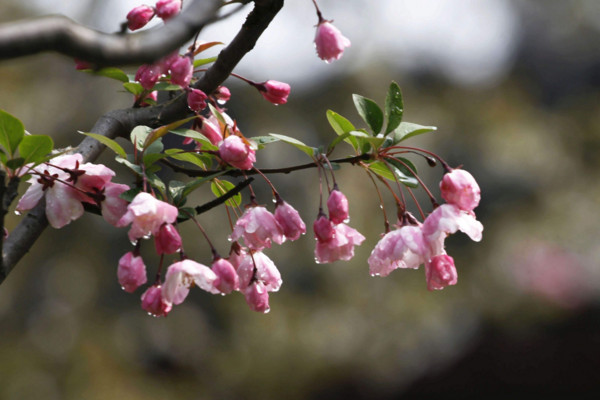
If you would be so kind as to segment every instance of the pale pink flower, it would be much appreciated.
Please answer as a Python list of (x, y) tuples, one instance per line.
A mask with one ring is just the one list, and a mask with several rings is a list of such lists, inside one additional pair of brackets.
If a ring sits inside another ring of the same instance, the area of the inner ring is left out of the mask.
[(335, 229), (333, 224), (330, 219), (328, 219), (324, 214), (320, 214), (313, 224), (313, 229), (316, 239), (323, 242), (326, 242), (333, 239), (335, 233)]
[(219, 157), (225, 162), (233, 166), (242, 170), (251, 170), (255, 161), (256, 161), (255, 150), (253, 149), (239, 137), (236, 135), (230, 135), (221, 142), (219, 146)]
[(284, 234), (287, 239), (292, 241), (297, 240), (300, 236), (306, 232), (306, 227), (297, 210), (295, 209), (285, 201), (282, 201), (277, 204), (274, 215), (275, 219), (282, 229)]
[(273, 214), (268, 211), (264, 206), (255, 206), (247, 209), (241, 217), (237, 220), (230, 238), (235, 241), (243, 237), (246, 246), (253, 250), (261, 250), (266, 247), (271, 247), (272, 241), (280, 245), (286, 240), (281, 227), (276, 220)]
[(455, 285), (457, 282), (457, 272), (455, 267), (453, 258), (445, 254), (435, 255), (431, 260), (428, 260), (425, 264), (425, 269), (427, 285), (428, 290), (440, 290), (450, 285)]
[(198, 89), (191, 89), (188, 93), (187, 99), (188, 107), (192, 110), (197, 112), (203, 110), (207, 106), (206, 102), (207, 96), (204, 92)]
[(186, 56), (182, 56), (177, 59), (171, 63), (170, 68), (171, 75), (170, 80), (173, 84), (179, 85), (185, 88), (189, 86), (193, 73), (193, 67), (192, 63), (191, 58)]
[(341, 32), (333, 25), (329, 22), (324, 20), (318, 24), (315, 39), (314, 40), (318, 56), (327, 62), (338, 60), (342, 55), (346, 47), (350, 47), (351, 43), (349, 39), (343, 36)]
[(104, 199), (100, 204), (102, 216), (110, 225), (117, 226), (118, 222), (127, 211), (128, 202), (119, 196), (130, 188), (126, 185), (109, 182), (105, 186), (103, 191)]
[(264, 98), (270, 102), (277, 105), (280, 104), (285, 104), (290, 93), (290, 85), (286, 83), (272, 80), (268, 80), (268, 81), (256, 84), (254, 85), (259, 91)]
[(425, 257), (427, 250), (423, 237), (420, 226), (415, 226), (407, 225), (392, 231), (385, 234), (372, 251), (368, 260), (371, 276), (386, 276), (395, 269), (400, 268), (409, 268), (416, 269), (421, 264), (425, 262)]
[(141, 285), (147, 283), (146, 267), (141, 256), (136, 254), (135, 256), (133, 252), (128, 252), (120, 258), (118, 265), (117, 275), (119, 283), (126, 292), (133, 292)]
[(162, 295), (162, 289), (160, 285), (155, 285), (150, 287), (142, 294), (141, 298), (142, 302), (141, 307), (145, 310), (150, 314), (156, 317), (165, 316), (170, 312), (172, 308), (172, 304), (165, 301)]
[(192, 285), (198, 286), (201, 289), (211, 293), (213, 292), (214, 283), (218, 276), (208, 267), (189, 259), (186, 259), (172, 264), (168, 269), (165, 277), (165, 281), (162, 288), (162, 295), (166, 303), (177, 305), (183, 302), (187, 296)]
[(323, 241), (317, 240), (315, 252), (316, 262), (319, 263), (330, 263), (339, 260), (350, 260), (354, 255), (354, 246), (360, 245), (366, 238), (356, 230), (343, 223), (335, 226), (335, 232), (332, 239), (328, 241)]
[(157, 199), (147, 192), (140, 192), (128, 206), (127, 211), (117, 223), (117, 227), (123, 227), (132, 224), (128, 234), (131, 241), (157, 233), (160, 227), (165, 223), (174, 223), (178, 214), (177, 208), (167, 203)]
[(258, 281), (255, 281), (243, 290), (244, 295), (247, 303), (251, 310), (258, 312), (267, 313), (270, 311), (269, 300), (269, 296), (268, 292), (262, 282)]
[(329, 218), (334, 224), (338, 224), (344, 222), (348, 222), (349, 218), (349, 208), (348, 201), (346, 197), (342, 192), (337, 189), (331, 190), (331, 192), (327, 201), (327, 205), (329, 214)]
[(182, 240), (177, 230), (173, 225), (169, 223), (164, 223), (154, 235), (155, 247), (157, 254), (172, 254), (180, 250), (182, 245)]
[(228, 260), (237, 271), (242, 261), (246, 256), (248, 254), (245, 248), (241, 247), (237, 241), (234, 241), (231, 246), (229, 255)]
[(430, 248), (430, 256), (438, 255), (443, 253), (444, 245), (444, 241), (448, 234), (452, 234), (459, 230), (467, 234), (473, 241), (480, 241), (482, 238), (483, 225), (477, 220), (472, 212), (467, 212), (460, 210), (457, 206), (450, 204), (443, 204), (435, 209), (432, 213), (428, 215), (423, 224), (422, 229), (425, 242)]
[(161, 75), (162, 75), (161, 66), (157, 64), (145, 64), (139, 67), (135, 75), (135, 80), (140, 83), (143, 88), (147, 90), (151, 90), (158, 81)]
[(153, 8), (149, 6), (145, 5), (141, 5), (134, 8), (128, 13), (126, 17), (128, 24), (129, 29), (133, 31), (139, 29), (143, 27), (153, 18), (155, 13)]
[(208, 118), (202, 118), (202, 125), (200, 129), (200, 133), (201, 133), (214, 145), (218, 145), (223, 139), (222, 133), (220, 127), (220, 125), (217, 119), (213, 114)]
[(181, 8), (182, 2), (181, 0), (160, 0), (156, 2), (155, 8), (157, 16), (166, 21), (167, 20), (173, 17), (179, 13)]
[(217, 278), (213, 283), (214, 287), (212, 292), (227, 294), (239, 289), (239, 278), (235, 268), (227, 259), (219, 258), (214, 261), (211, 267)]
[(446, 202), (457, 206), (462, 210), (467, 211), (471, 211), (478, 206), (481, 196), (480, 188), (472, 175), (467, 171), (460, 169), (455, 169), (445, 175), (440, 183), (441, 195)]
[(227, 87), (223, 86), (219, 86), (213, 93), (214, 96), (220, 104), (223, 104), (230, 100), (231, 96), (231, 92), (230, 91)]
[(249, 286), (253, 281), (257, 280), (263, 283), (267, 291), (274, 292), (280, 289), (282, 282), (281, 274), (271, 259), (262, 252), (258, 251), (249, 254), (243, 259), (238, 268), (239, 284), (240, 289), (243, 289)]

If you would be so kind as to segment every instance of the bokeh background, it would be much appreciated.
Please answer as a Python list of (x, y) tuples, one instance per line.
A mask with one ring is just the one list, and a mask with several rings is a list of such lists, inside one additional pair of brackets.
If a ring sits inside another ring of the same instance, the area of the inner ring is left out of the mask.
[[(275, 107), (236, 80), (226, 82), (234, 94), (228, 109), (248, 137), (280, 132), (314, 145), (326, 144), (334, 137), (324, 115), (331, 108), (360, 125), (350, 94), (359, 93), (382, 104), (389, 81), (396, 80), (403, 89), (406, 121), (439, 127), (437, 132), (412, 139), (411, 144), (435, 151), (454, 165), (461, 164), (479, 180), (483, 198), (476, 214), (486, 227), (482, 243), (473, 243), (460, 232), (446, 241), (459, 269), (459, 284), (439, 292), (427, 292), (423, 270), (396, 271), (386, 278), (370, 278), (366, 260), (384, 227), (372, 185), (362, 172), (346, 166), (336, 174), (340, 185), (350, 200), (351, 224), (367, 237), (351, 262), (320, 265), (314, 264), (312, 234), (267, 252), (283, 273), (282, 291), (271, 295), (271, 313), (264, 315), (249, 311), (241, 295), (215, 296), (196, 290), (165, 319), (150, 318), (139, 308), (139, 291), (132, 295), (121, 291), (116, 279), (117, 259), (130, 248), (125, 229), (115, 230), (98, 217), (89, 214), (60, 231), (49, 228), (0, 288), (0, 399), (274, 399), (462, 397), (495, 398), (519, 394), (587, 394), (600, 392), (600, 269), (600, 217), (600, 3), (595, 0), (454, 0), (368, 0), (320, 1), (322, 10), (353, 42), (340, 61), (327, 65), (316, 57), (312, 42), (316, 17), (310, 1), (290, 1), (237, 71), (256, 81), (271, 79), (289, 82), (293, 89), (287, 105)], [(19, 117), (31, 133), (52, 135), (58, 146), (75, 145), (103, 112), (132, 104), (117, 82), (75, 71), (72, 60), (51, 53), (0, 63), (0, 107)], [(4, 0), (0, 6), (0, 22), (60, 12), (94, 28), (112, 33), (137, 1)], [(284, 197), (296, 206), (309, 224), (318, 213), (318, 183), (316, 170), (272, 178)], [(304, 154), (281, 143), (259, 153), (259, 167), (274, 167), (306, 162)], [(228, 252), (226, 213), (219, 207), (199, 218), (222, 253)], [(206, 29), (200, 39), (230, 41), (246, 12)], [(210, 263), (208, 248), (194, 226), (183, 226), (186, 249), (201, 262)], [(414, 159), (431, 188), (435, 189), (443, 171)], [(122, 174), (122, 183), (131, 179), (107, 152), (99, 159)], [(261, 202), (270, 204), (268, 189), (259, 182), (255, 186)], [(153, 272), (158, 262), (148, 245), (147, 265)], [(194, 201), (207, 202), (212, 195), (204, 191)], [(14, 215), (6, 221), (9, 229), (19, 222)], [(335, 150), (340, 157), (351, 149)]]

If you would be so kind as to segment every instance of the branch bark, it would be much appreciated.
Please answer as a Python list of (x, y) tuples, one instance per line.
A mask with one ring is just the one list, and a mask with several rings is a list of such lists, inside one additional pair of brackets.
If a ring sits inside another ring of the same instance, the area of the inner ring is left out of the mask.
[[(231, 43), (221, 51), (216, 61), (193, 86), (207, 93), (211, 93), (227, 78), (237, 64), (255, 45), (257, 41), (267, 27), (283, 6), (284, 0), (256, 0), (253, 8), (242, 27)], [(91, 131), (112, 138), (119, 136), (127, 136), (136, 125), (144, 125), (156, 127), (178, 120), (190, 114), (185, 97), (181, 95), (174, 100), (162, 105), (145, 108), (114, 110), (104, 115), (98, 119)], [(12, 232), (5, 242), (2, 251), (2, 264), (0, 268), (0, 282), (1, 284), (18, 262), (28, 251), (39, 237), (48, 224), (45, 214), (45, 205), (43, 201), (30, 211)], [(87, 136), (75, 150), (81, 154), (86, 162), (95, 160), (106, 147), (92, 138)], [(5, 42), (3, 39), (0, 43), (0, 53), (5, 52), (1, 45)], [(55, 44), (51, 43), (49, 50), (55, 50)], [(193, 31), (188, 39), (197, 32)], [(39, 48), (37, 52), (45, 50)]]

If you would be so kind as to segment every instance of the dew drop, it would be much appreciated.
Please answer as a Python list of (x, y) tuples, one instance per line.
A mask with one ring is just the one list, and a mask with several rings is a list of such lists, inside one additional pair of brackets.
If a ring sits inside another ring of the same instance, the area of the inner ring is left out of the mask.
[(15, 212), (14, 210), (15, 215), (19, 216), (22, 215), (20, 211), (15, 210)]
[(148, 235), (144, 235), (143, 238), (144, 239), (150, 239), (152, 235), (150, 234), (146, 234)]
[(350, 222), (350, 217), (349, 217), (344, 220), (342, 221), (347, 224), (348, 223)]
[(226, 101), (221, 99), (216, 101), (218, 102), (217, 103), (221, 105), (227, 104), (226, 103)]
[(123, 286), (121, 286), (121, 289), (125, 291), (125, 287)]
[(129, 242), (134, 246), (136, 246), (137, 242), (137, 240), (133, 240)]
[(267, 309), (262, 313), (266, 314), (270, 312), (270, 308)]
[(229, 236), (228, 235), (227, 239), (230, 243), (231, 242), (233, 241), (231, 237)]

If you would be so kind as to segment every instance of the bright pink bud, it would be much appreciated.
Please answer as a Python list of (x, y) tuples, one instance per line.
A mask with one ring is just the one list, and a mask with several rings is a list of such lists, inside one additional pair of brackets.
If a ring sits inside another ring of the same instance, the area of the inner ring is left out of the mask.
[(290, 86), (289, 84), (272, 80), (267, 81), (256, 85), (263, 97), (270, 102), (274, 104), (285, 104), (290, 93)]
[(455, 285), (457, 282), (457, 273), (453, 258), (445, 254), (434, 256), (432, 259), (425, 263), (426, 278), (428, 290), (439, 290), (451, 285)]
[(120, 258), (117, 272), (118, 280), (123, 289), (128, 292), (133, 292), (141, 285), (147, 282), (146, 267), (141, 256), (134, 255), (133, 252), (128, 252)]
[(179, 13), (181, 8), (181, 0), (159, 0), (156, 4), (156, 14), (162, 19), (166, 21)]
[(231, 99), (231, 95), (230, 91), (227, 87), (223, 86), (219, 86), (213, 93), (213, 94), (219, 103), (223, 104)]
[(306, 232), (306, 227), (297, 210), (292, 207), (289, 203), (283, 201), (279, 204), (278, 202), (274, 215), (277, 222), (281, 227), (286, 238), (292, 241), (297, 239)]
[(344, 222), (348, 222), (349, 216), (348, 205), (348, 201), (345, 195), (341, 191), (334, 189), (330, 194), (327, 203), (329, 214), (329, 218), (334, 224), (338, 224)]
[(193, 89), (188, 92), (187, 101), (190, 109), (197, 112), (203, 110), (207, 106), (206, 102), (207, 96), (204, 92), (198, 89)]
[(141, 28), (145, 26), (153, 17), (155, 13), (153, 8), (149, 6), (145, 5), (141, 5), (134, 8), (128, 13), (126, 17), (128, 22), (128, 26), (131, 31), (136, 30)]
[(75, 66), (76, 70), (82, 70), (91, 69), (92, 67), (91, 63), (89, 63), (89, 62), (77, 59), (75, 59)]
[(214, 262), (211, 267), (212, 271), (216, 274), (217, 278), (213, 284), (216, 289), (221, 293), (228, 294), (235, 290), (239, 290), (239, 278), (237, 273), (235, 269), (231, 263), (227, 259), (220, 258)]
[(147, 90), (151, 90), (157, 82), (161, 75), (161, 70), (160, 66), (153, 64), (144, 64), (138, 68), (135, 76), (135, 80), (139, 82), (143, 88)]
[(171, 70), (171, 65), (175, 62), (180, 58), (179, 52), (178, 51), (174, 51), (174, 52), (164, 57), (157, 62), (157, 65), (159, 65), (161, 69), (161, 72), (166, 75), (169, 74), (170, 68)]
[(325, 215), (321, 215), (313, 224), (313, 228), (315, 235), (316, 239), (323, 242), (326, 242), (332, 239), (335, 233), (334, 227), (332, 223)]
[(342, 55), (346, 47), (350, 47), (351, 43), (350, 40), (343, 36), (341, 32), (337, 28), (327, 21), (323, 21), (318, 25), (314, 42), (316, 47), (317, 53), (319, 57), (327, 62), (338, 60)]
[(209, 139), (212, 144), (217, 145), (223, 140), (222, 134), (220, 128), (219, 122), (218, 122), (217, 118), (211, 115), (211, 117), (207, 119), (205, 118), (202, 119), (202, 125), (200, 131), (203, 135)]
[(155, 285), (150, 287), (142, 294), (141, 298), (142, 302), (141, 307), (145, 310), (151, 315), (156, 317), (165, 316), (170, 312), (172, 308), (172, 304), (165, 301), (162, 295), (161, 285)]
[(127, 211), (128, 202), (119, 196), (130, 188), (126, 185), (109, 182), (104, 186), (104, 200), (100, 203), (102, 215), (107, 222), (114, 226), (116, 226), (118, 222)]
[(155, 241), (155, 246), (157, 254), (172, 254), (180, 250), (182, 244), (182, 240), (177, 230), (173, 225), (169, 223), (164, 223), (160, 228), (154, 237)]
[(467, 171), (460, 169), (455, 169), (445, 175), (440, 183), (441, 195), (448, 203), (453, 204), (466, 211), (471, 211), (478, 206), (480, 199), (480, 188), (472, 175)]
[(190, 57), (184, 56), (174, 61), (170, 66), (171, 76), (171, 83), (179, 85), (183, 87), (188, 87), (192, 77), (193, 73), (193, 67), (192, 62)]
[(269, 296), (267, 291), (263, 283), (259, 281), (255, 281), (247, 287), (244, 291), (244, 295), (247, 303), (251, 310), (258, 312), (267, 313), (270, 311), (269, 302)]
[(256, 159), (255, 154), (255, 150), (251, 149), (241, 138), (235, 135), (230, 135), (222, 141), (219, 147), (219, 157), (225, 162), (233, 166), (242, 170), (251, 170)]

